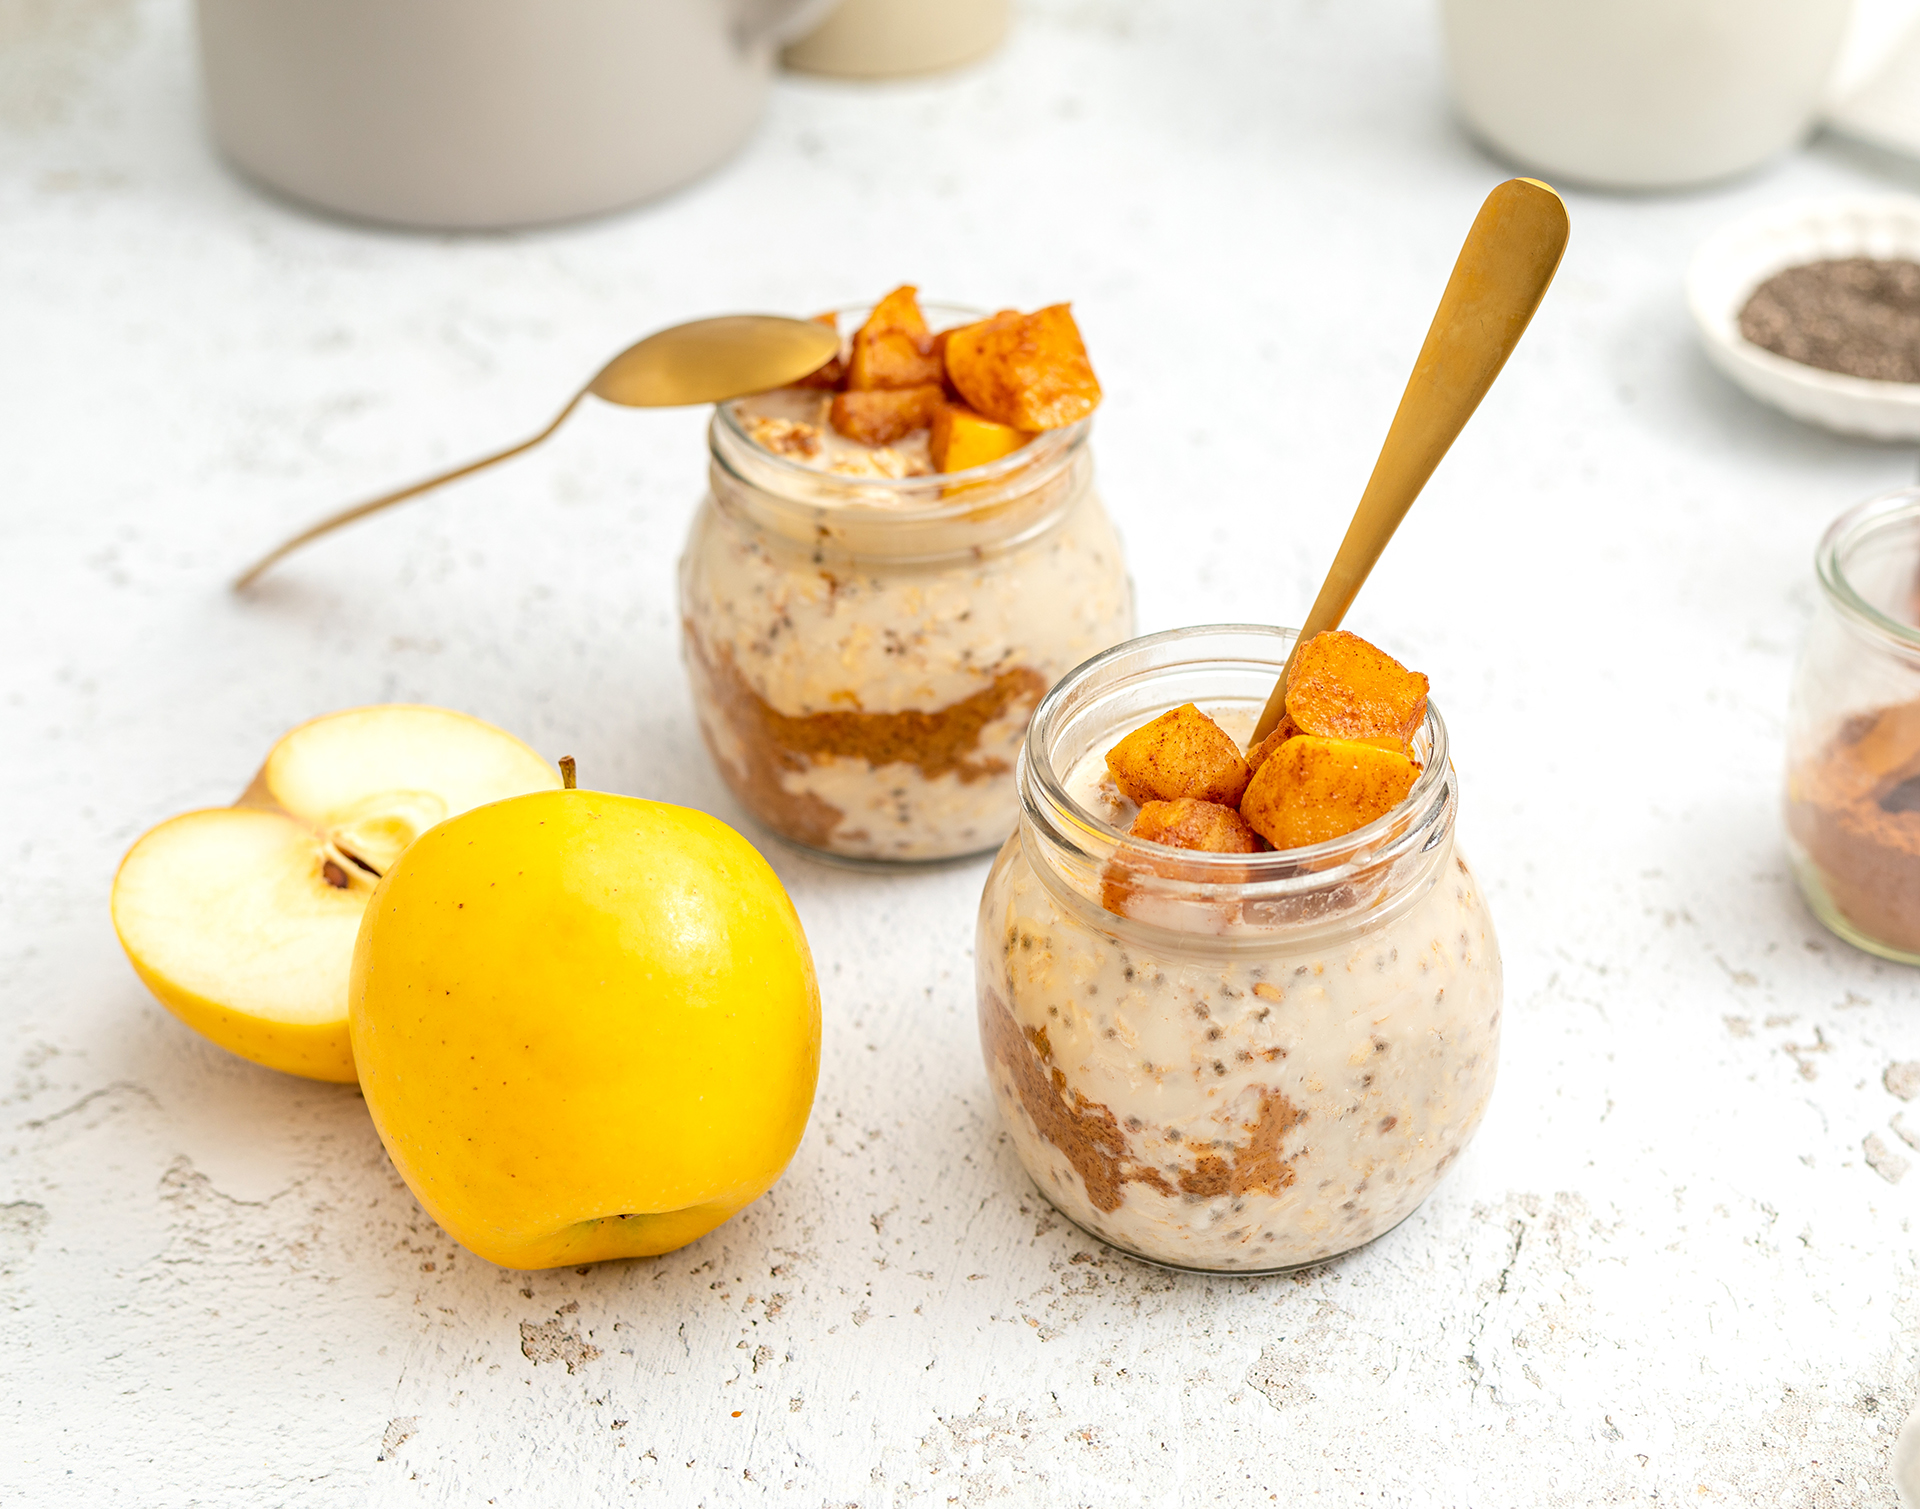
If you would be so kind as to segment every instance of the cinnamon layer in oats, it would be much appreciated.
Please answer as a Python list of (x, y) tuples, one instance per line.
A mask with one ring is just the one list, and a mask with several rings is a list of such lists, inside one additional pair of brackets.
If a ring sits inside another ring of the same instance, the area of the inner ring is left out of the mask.
[(1040, 696), (1062, 673), (1131, 632), (1131, 593), (1117, 539), (1096, 495), (1085, 483), (1061, 490), (1059, 507), (1015, 541), (996, 540), (984, 524), (982, 547), (909, 561), (804, 546), (709, 498), (697, 518), (680, 571), (684, 646), (703, 736), (734, 793), (762, 822), (792, 841), (855, 859), (931, 860), (990, 850), (1012, 829), (1018, 807), (1012, 776), (1026, 724)]
[(1386, 928), (1332, 948), (1213, 955), (1123, 941), (1068, 911), (1016, 851), (988, 886), (994, 906), (980, 928), (981, 1028), (992, 1086), (1023, 1164), (1055, 1205), (1098, 1237), (1153, 1261), (1216, 1271), (1261, 1271), (1315, 1262), (1364, 1244), (1394, 1226), (1425, 1199), (1475, 1130), (1492, 1093), (1497, 1057), (1501, 978), (1489, 918), (1469, 870), (1451, 856), (1423, 902)]
[[(1002, 672), (983, 690), (941, 709), (879, 713), (837, 710), (795, 716), (781, 713), (751, 689), (725, 646), (712, 657), (689, 625), (686, 642), (696, 684), (712, 720), (726, 724), (726, 738), (708, 734), (711, 750), (730, 785), (770, 828), (812, 848), (871, 842), (894, 826), (908, 829), (925, 815), (926, 793), (950, 778), (961, 790), (985, 781), (1003, 781), (1012, 768), (1004, 756), (981, 752), (983, 736), (1010, 723), (1023, 724), (1048, 685), (1039, 672), (1025, 666)], [(821, 795), (832, 783), (818, 778), (838, 766), (852, 773), (851, 813)], [(923, 789), (918, 802), (909, 801), (904, 783), (910, 771)], [(875, 786), (874, 772), (897, 766), (891, 786)], [(966, 836), (990, 844), (993, 833)], [(908, 832), (896, 835), (896, 842), (912, 840)]]

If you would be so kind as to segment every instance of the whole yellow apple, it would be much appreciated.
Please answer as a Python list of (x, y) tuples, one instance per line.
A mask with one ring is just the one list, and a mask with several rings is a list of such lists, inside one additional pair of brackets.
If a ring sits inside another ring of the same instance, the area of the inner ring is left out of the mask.
[(821, 1024), (817, 984), (806, 940), (791, 902), (767, 862), (734, 830), (698, 811), (627, 797), (567, 788), (499, 801), (440, 823), (410, 845), (375, 888), (356, 942), (350, 985), (351, 1046), (368, 1108), (395, 1166), (426, 1210), (461, 1244), (502, 1267), (540, 1268), (671, 1251), (705, 1234), (765, 1192), (785, 1169), (805, 1129), (818, 1077)]

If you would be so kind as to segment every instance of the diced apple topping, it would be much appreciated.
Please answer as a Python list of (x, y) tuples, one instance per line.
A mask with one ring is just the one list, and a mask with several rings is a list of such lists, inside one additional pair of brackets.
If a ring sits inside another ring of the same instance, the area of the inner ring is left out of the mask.
[(1129, 734), (1106, 754), (1107, 768), (1122, 791), (1136, 803), (1171, 802), (1184, 797), (1230, 806), (1237, 806), (1250, 778), (1247, 765), (1235, 741), (1191, 703), (1178, 707)]
[[(846, 385), (848, 368), (843, 341), (843, 351), (794, 385), (798, 387), (836, 391)], [(836, 315), (830, 312), (814, 316), (812, 321), (837, 330), (838, 320)]]
[(1018, 450), (1034, 438), (1032, 434), (987, 419), (962, 405), (943, 402), (936, 412), (931, 427), (930, 452), (935, 468), (942, 472), (960, 471), (997, 460)]
[(1328, 738), (1377, 742), (1380, 747), (1405, 752), (1424, 720), (1429, 686), (1427, 677), (1405, 667), (1357, 635), (1341, 630), (1319, 634), (1299, 651), (1287, 686), (1286, 718), (1300, 733)]
[(1265, 761), (1288, 738), (1301, 732), (1294, 726), (1289, 718), (1283, 713), (1278, 723), (1268, 736), (1247, 752), (1246, 758), (1250, 774), (1256, 774)]
[(1173, 801), (1151, 801), (1143, 805), (1129, 831), (1132, 836), (1179, 848), (1220, 853), (1254, 853), (1263, 848), (1258, 836), (1235, 807), (1192, 798), (1180, 798)]
[(1285, 741), (1263, 764), (1241, 800), (1240, 811), (1252, 828), (1278, 849), (1297, 848), (1338, 838), (1387, 814), (1407, 796), (1420, 769), (1405, 755), (1354, 741), (1298, 735)]
[(901, 389), (848, 390), (834, 395), (830, 409), (830, 422), (844, 436), (870, 446), (887, 446), (915, 430), (930, 426), (943, 401), (942, 390), (936, 383)]
[(1005, 310), (985, 321), (951, 332), (945, 347), (948, 376), (967, 404), (982, 416), (1020, 430), (1041, 431), (1065, 427), (1090, 415), (1101, 399), (1101, 391), (1068, 304), (1058, 304), (1027, 315)]
[[(842, 352), (794, 387), (834, 394), (827, 420), (838, 434), (860, 445), (882, 448), (924, 429), (934, 469), (944, 473), (968, 470), (1016, 453), (1043, 431), (1071, 425), (1090, 414), (1102, 395), (1068, 304), (1058, 304), (1027, 315), (1010, 309), (973, 324), (930, 333), (914, 285), (902, 285), (879, 300)], [(792, 429), (749, 428), (756, 440), (781, 454), (810, 459), (819, 454), (808, 435)], [(820, 315), (818, 322), (838, 324), (833, 315)]]
[(941, 366), (933, 351), (933, 339), (917, 300), (917, 288), (905, 284), (884, 297), (853, 337), (846, 386), (851, 391), (916, 388), (941, 382)]
[[(1264, 848), (1293, 849), (1337, 839), (1390, 813), (1407, 798), (1421, 770), (1408, 751), (1426, 715), (1428, 681), (1353, 634), (1321, 634), (1303, 648), (1290, 682), (1286, 710), (1275, 729), (1242, 760), (1236, 743), (1193, 704), (1185, 704), (1132, 731), (1105, 755), (1112, 782), (1139, 807), (1129, 836), (1185, 849), (1246, 855)], [(1102, 901), (1107, 910), (1128, 916), (1143, 874), (1205, 882), (1216, 878), (1124, 846), (1103, 876)]]

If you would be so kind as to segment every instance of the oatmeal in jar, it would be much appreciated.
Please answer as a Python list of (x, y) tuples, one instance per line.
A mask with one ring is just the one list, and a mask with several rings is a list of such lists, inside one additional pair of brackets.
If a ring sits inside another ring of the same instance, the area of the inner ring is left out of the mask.
[(722, 406), (711, 425), (712, 489), (697, 515), (680, 568), (683, 643), (702, 732), (730, 788), (756, 818), (787, 840), (832, 855), (868, 861), (932, 861), (992, 850), (1012, 828), (1019, 807), (1012, 774), (1028, 718), (1055, 678), (1132, 631), (1132, 595), (1117, 537), (1093, 487), (1086, 396), (1072, 371), (1063, 384), (1047, 353), (1072, 327), (1065, 310), (985, 319), (934, 309), (953, 328), (931, 336), (910, 288), (877, 305), (820, 382)]
[[(1442, 721), (1425, 703), (1424, 678), (1365, 731), (1305, 732), (1317, 708), (1245, 757), (1239, 753), (1292, 643), (1288, 632), (1248, 627), (1183, 630), (1132, 641), (1080, 668), (1051, 693), (1032, 722), (1021, 766), (1022, 819), (986, 882), (977, 943), (981, 1037), (991, 1085), (1017, 1154), (1041, 1190), (1072, 1220), (1118, 1248), (1162, 1264), (1220, 1272), (1259, 1273), (1321, 1261), (1377, 1238), (1418, 1207), (1473, 1135), (1493, 1090), (1501, 1003), (1500, 959), (1484, 897), (1452, 841), (1457, 795)], [(1267, 833), (1310, 835), (1276, 849)]]

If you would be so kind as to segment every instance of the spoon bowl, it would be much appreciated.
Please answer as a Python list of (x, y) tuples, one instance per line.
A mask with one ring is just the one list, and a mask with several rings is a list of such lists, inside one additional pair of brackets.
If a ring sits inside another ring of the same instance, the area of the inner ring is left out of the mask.
[(630, 407), (676, 407), (717, 403), (787, 385), (818, 369), (840, 351), (840, 336), (831, 324), (776, 316), (734, 314), (689, 322), (648, 335), (609, 361), (587, 386), (587, 391), (606, 401)]

